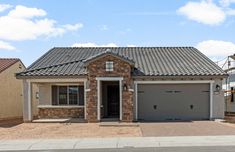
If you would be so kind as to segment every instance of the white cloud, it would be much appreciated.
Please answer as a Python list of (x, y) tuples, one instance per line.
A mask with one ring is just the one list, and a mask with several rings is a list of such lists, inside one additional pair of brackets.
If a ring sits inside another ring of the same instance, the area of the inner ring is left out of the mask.
[(189, 2), (185, 5), (177, 10), (178, 13), (183, 15), (187, 17), (189, 19), (201, 23), (209, 25), (217, 25), (221, 23), (226, 19), (226, 15), (222, 8), (218, 6), (211, 1), (205, 1), (203, 0), (199, 2)]
[(219, 1), (222, 6), (227, 7), (232, 3), (235, 3), (235, 0), (221, 0)]
[(226, 41), (214, 40), (206, 40), (208, 41), (203, 41), (197, 44), (196, 47), (199, 50), (207, 56), (214, 60), (220, 60), (226, 57), (227, 56), (235, 54), (235, 43), (230, 42)]
[(47, 13), (43, 9), (24, 7), (26, 6), (17, 5), (14, 9), (10, 10), (8, 14), (4, 16), (0, 16), (0, 40), (12, 40), (17, 41), (30, 40), (35, 39), (39, 37), (44, 37), (59, 36), (67, 32), (68, 31), (81, 29), (83, 24), (79, 23), (73, 25), (69, 24), (65, 25), (57, 25), (57, 23), (55, 20), (46, 18)]
[(91, 43), (89, 42), (87, 43), (76, 43), (71, 46), (74, 47), (118, 47), (118, 45), (114, 43), (110, 43), (101, 45), (95, 43)]
[(46, 16), (47, 14), (44, 10), (36, 8), (31, 8), (20, 5), (19, 5), (14, 8), (16, 9), (11, 10), (8, 14), (9, 17), (18, 18), (30, 18), (35, 17)]
[(109, 29), (107, 25), (102, 25), (100, 28), (100, 30), (104, 31), (109, 30)]
[(70, 31), (75, 31), (83, 27), (83, 24), (79, 23), (73, 25), (72, 24), (68, 24), (64, 25), (65, 28)]
[[(100, 44), (93, 43), (89, 42), (85, 43), (76, 43), (71, 46), (74, 47), (120, 47), (118, 45), (114, 43)], [(136, 47), (136, 45), (132, 44), (128, 44), (125, 46), (130, 47)]]
[(132, 44), (127, 44), (127, 47), (136, 47), (136, 45)]
[(227, 15), (235, 15), (235, 9), (228, 9), (226, 12)]
[(15, 50), (15, 47), (8, 43), (3, 41), (0, 41), (0, 51), (1, 49), (6, 50)]
[(175, 14), (172, 12), (129, 12), (127, 13), (120, 13), (120, 15), (124, 15), (137, 16), (163, 16)]
[(0, 12), (3, 12), (8, 9), (12, 7), (11, 5), (7, 4), (0, 4)]
[(44, 19), (36, 20), (36, 21), (20, 18), (15, 18), (7, 16), (2, 16), (4, 17), (0, 17), (0, 39), (9, 40), (14, 40), (19, 41), (26, 40), (30, 40), (38, 38), (40, 36), (55, 36), (63, 34), (65, 31), (65, 29), (56, 27), (55, 26), (56, 21), (48, 19)]

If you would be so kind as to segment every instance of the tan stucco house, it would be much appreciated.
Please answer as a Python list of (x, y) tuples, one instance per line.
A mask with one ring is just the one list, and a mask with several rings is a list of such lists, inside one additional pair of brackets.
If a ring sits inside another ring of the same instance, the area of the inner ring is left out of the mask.
[(23, 93), (22, 95), (23, 89), (23, 85), (22, 80), (17, 80), (15, 76), (15, 74), (21, 72), (25, 70), (25, 66), (23, 64), (20, 60), (21, 59), (9, 58), (0, 58), (0, 121), (2, 120), (11, 119), (15, 119), (22, 118), (23, 112), (22, 106), (23, 102)]
[[(197, 120), (220, 118), (224, 118), (224, 97), (222, 89), (222, 81), (227, 75), (224, 71), (199, 51), (192, 47), (84, 47), (73, 47), (57, 47), (50, 50), (36, 61), (24, 71), (17, 74), (17, 78), (23, 80), (24, 84), (24, 121), (32, 121), (33, 105), (37, 102), (38, 118), (65, 118), (72, 117), (84, 119), (90, 122), (98, 122), (104, 120), (117, 120), (129, 122), (134, 121)], [(36, 92), (32, 91), (32, 86), (38, 87)]]

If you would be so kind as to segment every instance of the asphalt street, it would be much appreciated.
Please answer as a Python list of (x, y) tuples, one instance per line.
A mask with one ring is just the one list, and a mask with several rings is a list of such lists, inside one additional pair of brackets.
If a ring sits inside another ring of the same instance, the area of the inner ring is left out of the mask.
[[(129, 148), (131, 147), (124, 148), (106, 149), (96, 149), (72, 150), (36, 150), (16, 151), (19, 152), (235, 152), (235, 146), (202, 146), (204, 147), (198, 146), (194, 146), (196, 147), (173, 147), (155, 148)], [(8, 152), (17, 152), (15, 151), (5, 151)]]

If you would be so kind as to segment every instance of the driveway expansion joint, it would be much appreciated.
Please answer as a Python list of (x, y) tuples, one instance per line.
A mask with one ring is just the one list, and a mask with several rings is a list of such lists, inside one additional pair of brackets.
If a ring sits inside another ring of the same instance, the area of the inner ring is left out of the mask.
[(42, 140), (43, 139), (40, 140), (37, 142), (31, 144), (27, 150), (31, 150), (32, 146), (37, 144), (41, 142)]
[(74, 143), (73, 148), (74, 149), (75, 149), (77, 144), (84, 140), (84, 138), (80, 138), (82, 139), (76, 139), (78, 140)]

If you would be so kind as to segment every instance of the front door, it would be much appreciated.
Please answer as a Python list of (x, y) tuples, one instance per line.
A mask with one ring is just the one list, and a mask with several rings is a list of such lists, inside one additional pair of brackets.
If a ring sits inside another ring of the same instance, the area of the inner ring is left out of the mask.
[(107, 96), (108, 112), (108, 117), (119, 117), (119, 99), (120, 101), (119, 92), (119, 86), (117, 85), (108, 85), (107, 88)]

